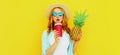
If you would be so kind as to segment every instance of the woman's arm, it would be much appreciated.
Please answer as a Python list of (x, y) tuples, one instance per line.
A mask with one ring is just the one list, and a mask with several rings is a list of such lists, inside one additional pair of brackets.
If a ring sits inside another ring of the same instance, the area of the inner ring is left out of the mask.
[(51, 55), (57, 46), (58, 44), (58, 42), (55, 42), (50, 48), (46, 50), (46, 55)]
[(59, 33), (56, 31), (55, 30), (54, 35), (55, 41), (53, 45), (48, 49), (46, 51), (46, 55), (51, 55), (54, 51), (58, 44), (61, 37), (58, 36)]
[(79, 41), (74, 41), (73, 48), (73, 53), (75, 53), (77, 46), (77, 45)]

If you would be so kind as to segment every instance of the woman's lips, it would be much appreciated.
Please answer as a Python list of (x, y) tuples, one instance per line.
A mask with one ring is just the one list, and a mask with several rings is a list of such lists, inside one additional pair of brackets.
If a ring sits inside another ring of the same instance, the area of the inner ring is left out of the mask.
[(59, 21), (59, 19), (56, 20)]

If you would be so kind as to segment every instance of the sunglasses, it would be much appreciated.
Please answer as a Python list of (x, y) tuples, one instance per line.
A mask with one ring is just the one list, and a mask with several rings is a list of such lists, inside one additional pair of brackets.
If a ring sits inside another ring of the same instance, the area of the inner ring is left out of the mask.
[(58, 14), (60, 17), (64, 15), (64, 14), (65, 13), (61, 12), (56, 13), (58, 12), (54, 12), (53, 11), (52, 16), (56, 17)]

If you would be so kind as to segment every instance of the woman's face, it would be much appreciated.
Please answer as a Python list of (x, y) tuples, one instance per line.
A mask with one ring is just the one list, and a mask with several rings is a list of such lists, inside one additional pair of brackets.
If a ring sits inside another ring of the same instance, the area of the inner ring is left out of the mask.
[(64, 13), (58, 8), (55, 8), (52, 13), (52, 17), (55, 23), (61, 23), (62, 22)]

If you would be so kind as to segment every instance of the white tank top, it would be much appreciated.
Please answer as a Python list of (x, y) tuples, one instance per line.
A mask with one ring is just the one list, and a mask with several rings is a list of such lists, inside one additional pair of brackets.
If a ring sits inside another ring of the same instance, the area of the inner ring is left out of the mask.
[[(67, 49), (69, 45), (69, 36), (66, 35), (68, 35), (64, 30), (61, 40), (60, 38), (60, 43), (59, 41), (58, 45), (52, 55), (69, 55), (67, 53)], [(55, 41), (54, 34), (53, 34), (50, 40), (50, 45), (54, 45), (53, 44)]]

